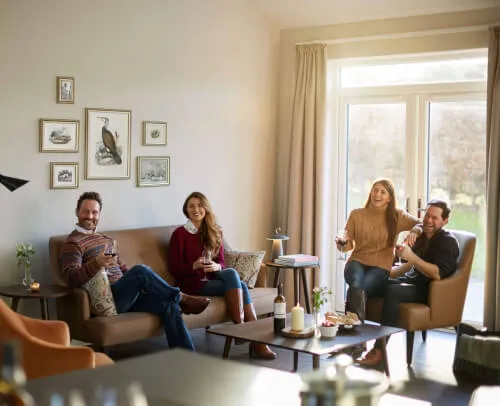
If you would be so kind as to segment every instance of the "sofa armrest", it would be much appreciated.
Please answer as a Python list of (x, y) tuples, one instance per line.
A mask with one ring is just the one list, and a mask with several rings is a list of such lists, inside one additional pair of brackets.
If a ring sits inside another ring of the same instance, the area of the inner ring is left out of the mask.
[(58, 318), (66, 322), (70, 328), (71, 336), (74, 336), (76, 332), (80, 331), (84, 322), (91, 318), (90, 304), (90, 300), (88, 292), (81, 288), (77, 288), (72, 290), (71, 294), (57, 299), (57, 310)]
[(67, 372), (78, 369), (87, 369), (95, 367), (94, 351), (90, 348), (81, 346), (64, 346), (43, 341), (35, 337), (30, 337), (32, 338), (23, 340), (23, 363), (28, 379), (31, 379)]
[(56, 344), (69, 346), (70, 342), (70, 338), (69, 329), (66, 323), (62, 321), (52, 320), (43, 320), (30, 318), (19, 314), (19, 318), (30, 335), (34, 336), (41, 340)]
[(255, 287), (267, 287), (267, 266), (266, 268), (265, 264), (261, 264), (260, 268), (256, 282)]
[(454, 275), (451, 277), (431, 282), (429, 290), (428, 304), (430, 308), (430, 316), (432, 325), (442, 326), (443, 325), (449, 325), (460, 322), (464, 305), (465, 293), (462, 281)]

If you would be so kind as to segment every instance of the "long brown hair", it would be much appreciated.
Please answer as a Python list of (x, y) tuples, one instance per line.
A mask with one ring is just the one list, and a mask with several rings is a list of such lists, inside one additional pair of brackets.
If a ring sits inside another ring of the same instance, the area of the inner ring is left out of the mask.
[(386, 178), (379, 178), (373, 182), (369, 195), (364, 207), (367, 208), (369, 207), (371, 200), (371, 193), (376, 185), (380, 185), (386, 189), (390, 196), (390, 201), (386, 209), (385, 216), (388, 233), (387, 246), (392, 247), (396, 238), (397, 230), (398, 213), (397, 210), (395, 194), (395, 188), (393, 183), (390, 179)]
[(200, 202), (206, 213), (204, 218), (201, 223), (198, 231), (201, 242), (203, 246), (212, 250), (214, 254), (218, 253), (222, 243), (222, 239), (220, 227), (218, 226), (215, 214), (214, 214), (207, 198), (202, 192), (192, 192), (186, 199), (183, 205), (183, 212), (188, 219), (189, 217), (187, 210), (189, 199), (196, 198), (200, 199)]

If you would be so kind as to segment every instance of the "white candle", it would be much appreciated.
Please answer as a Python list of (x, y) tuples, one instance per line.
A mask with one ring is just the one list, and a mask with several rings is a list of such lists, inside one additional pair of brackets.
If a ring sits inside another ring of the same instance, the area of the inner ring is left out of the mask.
[(297, 331), (302, 331), (304, 328), (304, 308), (299, 305), (301, 304), (297, 303), (297, 306), (293, 307), (292, 310), (292, 330)]

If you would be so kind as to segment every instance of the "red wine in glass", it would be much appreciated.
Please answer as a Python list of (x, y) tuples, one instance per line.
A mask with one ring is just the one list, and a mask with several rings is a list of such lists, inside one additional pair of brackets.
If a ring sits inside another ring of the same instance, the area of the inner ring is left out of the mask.
[(113, 240), (110, 240), (105, 250), (104, 255), (109, 256), (115, 257), (117, 254), (117, 247), (116, 240), (112, 239)]
[[(205, 265), (210, 265), (212, 261), (212, 251), (209, 249), (203, 249), (202, 254), (202, 263)], [(200, 280), (203, 281), (208, 281), (208, 279), (205, 271), (204, 277)]]

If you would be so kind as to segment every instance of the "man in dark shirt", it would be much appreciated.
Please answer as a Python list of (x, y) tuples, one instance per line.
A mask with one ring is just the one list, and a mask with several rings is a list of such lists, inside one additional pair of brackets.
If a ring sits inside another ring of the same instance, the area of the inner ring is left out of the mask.
[[(423, 232), (411, 249), (407, 244), (397, 251), (400, 257), (407, 262), (391, 270), (390, 275), (385, 287), (381, 325), (397, 326), (399, 315), (399, 303), (411, 302), (427, 303), (429, 286), (432, 281), (443, 279), (453, 274), (456, 270), (459, 251), (458, 242), (454, 236), (443, 228), (448, 222), (450, 210), (445, 201), (435, 199), (428, 202), (426, 211), (423, 221)], [(374, 349), (367, 354), (365, 358), (359, 361), (360, 364), (371, 365), (377, 364), (381, 360), (382, 355), (377, 344)]]

